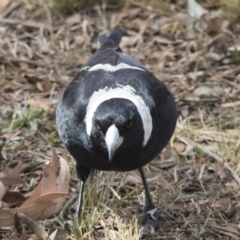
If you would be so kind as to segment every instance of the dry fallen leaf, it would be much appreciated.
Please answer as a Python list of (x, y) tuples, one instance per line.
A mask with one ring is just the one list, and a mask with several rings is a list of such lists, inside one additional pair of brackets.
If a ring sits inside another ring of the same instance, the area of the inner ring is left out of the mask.
[(231, 201), (231, 199), (227, 197), (223, 198), (221, 198), (215, 202), (214, 201), (213, 207), (220, 210), (221, 211), (225, 211), (229, 209)]
[(184, 152), (186, 148), (186, 145), (184, 143), (178, 142), (174, 142), (174, 147), (177, 152), (180, 153)]
[[(20, 163), (7, 174), (1, 177), (0, 178), (0, 200), (4, 201), (5, 202), (9, 200), (9, 191), (6, 191), (6, 187), (16, 184), (20, 184), (25, 185), (27, 186), (26, 182), (18, 177), (18, 175), (22, 172), (24, 164), (22, 162), (18, 162)], [(5, 196), (6, 193), (8, 193), (8, 196)], [(11, 199), (13, 200), (13, 198)], [(15, 202), (11, 202), (13, 203)]]
[(2, 199), (3, 202), (11, 204), (11, 206), (18, 206), (23, 203), (26, 199), (24, 195), (22, 193), (15, 191), (6, 191), (6, 192), (3, 198)]
[(0, 3), (0, 12), (1, 12), (10, 4), (11, 0), (1, 0)]
[[(28, 207), (23, 207), (14, 209), (15, 212), (21, 212), (30, 217), (34, 220), (37, 220), (41, 218), (42, 214), (43, 211), (47, 208), (53, 205), (55, 203), (49, 202), (40, 202), (42, 203), (26, 206)], [(7, 211), (14, 211), (11, 209), (3, 209), (1, 210), (0, 211), (0, 228), (3, 227), (11, 226), (15, 224), (15, 220), (14, 217)]]
[(0, 177), (0, 181), (6, 186), (10, 186), (16, 184), (20, 184), (27, 185), (25, 181), (19, 178), (15, 177), (11, 178), (7, 177)]
[[(58, 156), (52, 147), (52, 159), (50, 163), (43, 169), (44, 174), (42, 179), (29, 199), (20, 206), (23, 207), (39, 202), (44, 201), (51, 201), (56, 204), (51, 207), (45, 210), (41, 217), (42, 218), (47, 218), (59, 212), (64, 202), (64, 198), (68, 193), (69, 189), (70, 173), (69, 168), (67, 162), (63, 158)], [(59, 162), (60, 164), (60, 170), (57, 176)]]
[[(52, 160), (46, 166), (43, 170), (43, 178), (35, 189), (30, 197), (19, 207), (14, 209), (15, 212), (20, 212), (24, 214), (33, 220), (45, 219), (52, 216), (60, 211), (64, 202), (64, 198), (68, 193), (69, 189), (70, 173), (69, 168), (67, 162), (63, 158), (59, 158), (54, 149), (52, 147)], [(8, 226), (14, 224), (14, 218), (9, 214), (5, 211), (3, 209), (0, 213), (0, 226)], [(58, 169), (60, 162), (60, 170)]]
[(22, 173), (22, 172), (24, 168), (24, 163), (23, 163), (20, 161), (17, 166), (12, 169), (9, 173), (4, 176), (6, 178), (14, 178), (18, 177), (19, 174)]

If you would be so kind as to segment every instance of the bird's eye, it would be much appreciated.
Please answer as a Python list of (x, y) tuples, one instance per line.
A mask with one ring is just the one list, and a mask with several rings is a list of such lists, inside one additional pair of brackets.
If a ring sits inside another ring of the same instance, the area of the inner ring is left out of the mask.
[(96, 126), (96, 128), (99, 130), (101, 130), (101, 127), (99, 123), (97, 121)]
[(131, 128), (133, 123), (131, 122), (133, 121), (129, 120), (126, 125), (126, 129), (130, 129)]

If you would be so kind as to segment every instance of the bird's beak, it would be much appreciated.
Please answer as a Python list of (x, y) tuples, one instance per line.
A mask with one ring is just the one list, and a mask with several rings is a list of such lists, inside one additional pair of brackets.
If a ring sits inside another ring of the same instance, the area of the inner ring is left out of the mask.
[(123, 137), (120, 136), (118, 128), (114, 125), (111, 125), (108, 129), (105, 136), (105, 141), (107, 146), (109, 158), (110, 163), (118, 147), (122, 144), (123, 140)]

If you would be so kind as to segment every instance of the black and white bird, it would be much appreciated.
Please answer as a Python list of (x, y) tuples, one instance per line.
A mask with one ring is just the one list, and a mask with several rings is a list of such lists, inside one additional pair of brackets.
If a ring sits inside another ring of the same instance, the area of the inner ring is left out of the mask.
[(108, 36), (102, 34), (99, 38), (101, 45), (89, 61), (83, 66), (70, 84), (61, 96), (56, 111), (56, 120), (58, 132), (67, 149), (76, 161), (76, 168), (80, 181), (80, 186), (78, 202), (79, 210), (80, 215), (84, 185), (92, 169), (107, 171), (129, 171), (138, 169), (142, 179), (146, 195), (146, 204), (144, 210), (143, 224), (150, 218), (155, 221), (155, 228), (159, 228), (159, 220), (157, 210), (152, 200), (144, 173), (143, 166), (153, 160), (162, 150), (166, 146), (174, 131), (177, 117), (177, 111), (173, 96), (164, 83), (160, 81), (140, 62), (123, 53), (119, 46), (123, 34), (121, 29), (116, 29)]

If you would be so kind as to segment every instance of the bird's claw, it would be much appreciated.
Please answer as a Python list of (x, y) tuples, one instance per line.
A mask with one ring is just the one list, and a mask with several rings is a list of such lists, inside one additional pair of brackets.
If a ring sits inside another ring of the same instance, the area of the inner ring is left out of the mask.
[(150, 208), (150, 209), (141, 204), (139, 207), (140, 211), (144, 213), (143, 219), (142, 220), (142, 224), (145, 225), (149, 219), (154, 221), (154, 226), (155, 230), (159, 228), (160, 227), (158, 211), (157, 212), (157, 208), (153, 207), (155, 208)]
[(142, 220), (142, 224), (145, 225), (149, 219), (153, 220), (154, 222), (154, 227), (155, 231), (157, 228), (158, 230), (160, 226), (158, 212), (156, 208), (153, 209), (149, 210), (145, 212)]

